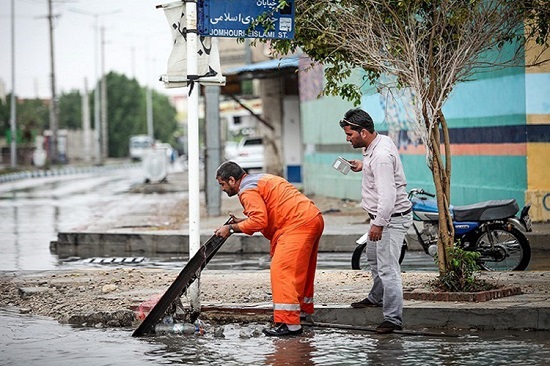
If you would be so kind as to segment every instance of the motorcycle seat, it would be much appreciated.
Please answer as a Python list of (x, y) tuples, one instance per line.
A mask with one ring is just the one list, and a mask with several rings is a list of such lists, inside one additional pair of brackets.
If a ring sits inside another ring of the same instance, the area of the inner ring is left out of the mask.
[(519, 208), (515, 199), (509, 199), (507, 200), (494, 200), (486, 201), (470, 205), (460, 206), (454, 206), (454, 220), (459, 222), (468, 221), (488, 221), (502, 219), (514, 216), (518, 212)]

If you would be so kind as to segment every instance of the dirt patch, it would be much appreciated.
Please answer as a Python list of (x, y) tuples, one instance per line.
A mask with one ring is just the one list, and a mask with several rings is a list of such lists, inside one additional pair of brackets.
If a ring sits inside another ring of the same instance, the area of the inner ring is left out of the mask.
[[(177, 276), (180, 271), (149, 269), (127, 268), (115, 268), (111, 269), (94, 269), (65, 272), (14, 273), (10, 272), (0, 273), (0, 305), (18, 307), (22, 312), (51, 317), (63, 323), (81, 324), (91, 326), (126, 326), (136, 320), (128, 315), (133, 313), (133, 309), (146, 301), (162, 295)], [(203, 306), (215, 306), (223, 304), (271, 304), (269, 270), (247, 271), (214, 271), (206, 270), (202, 275), (200, 281), (201, 294), (200, 301)], [(362, 271), (344, 270), (321, 270), (317, 272), (315, 300), (317, 305), (343, 305), (364, 298), (372, 283), (370, 274)], [(482, 277), (503, 287), (520, 287), (523, 293), (549, 293), (550, 274), (546, 272), (519, 272), (517, 273), (484, 273)], [(412, 272), (403, 274), (403, 284), (405, 292), (426, 291), (429, 282), (438, 275), (434, 272)], [(189, 299), (183, 295), (182, 300), (184, 305), (189, 303)], [(245, 315), (242, 317), (252, 321), (257, 319)]]
[(438, 301), (456, 301), (479, 302), (488, 301), (494, 299), (521, 294), (522, 292), (520, 287), (505, 287), (496, 289), (476, 292), (434, 292), (426, 290), (414, 290), (410, 292), (404, 292), (404, 300)]

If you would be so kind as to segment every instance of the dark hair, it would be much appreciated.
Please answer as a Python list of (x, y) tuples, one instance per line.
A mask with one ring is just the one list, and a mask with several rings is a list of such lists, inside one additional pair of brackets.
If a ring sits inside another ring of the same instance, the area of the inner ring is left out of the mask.
[(374, 131), (374, 123), (371, 117), (368, 113), (363, 110), (359, 108), (354, 108), (356, 109), (351, 109), (346, 112), (343, 119), (339, 123), (342, 128), (346, 126), (350, 126), (350, 128), (359, 132), (363, 129), (365, 129), (372, 134)]
[(220, 178), (222, 180), (226, 182), (232, 177), (237, 180), (241, 178), (246, 172), (236, 163), (232, 161), (228, 161), (221, 164), (217, 169), (216, 174), (216, 178)]

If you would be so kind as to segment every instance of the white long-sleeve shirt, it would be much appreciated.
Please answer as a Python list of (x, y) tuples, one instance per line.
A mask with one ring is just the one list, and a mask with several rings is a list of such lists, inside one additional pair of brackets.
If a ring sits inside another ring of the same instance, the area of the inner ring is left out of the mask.
[(397, 149), (390, 137), (379, 134), (363, 152), (362, 183), (362, 208), (370, 214), (377, 217), (370, 223), (379, 226), (384, 226), (388, 225), (392, 214), (404, 212), (411, 208), (411, 204), (407, 197), (406, 185), (407, 183), (400, 157)]

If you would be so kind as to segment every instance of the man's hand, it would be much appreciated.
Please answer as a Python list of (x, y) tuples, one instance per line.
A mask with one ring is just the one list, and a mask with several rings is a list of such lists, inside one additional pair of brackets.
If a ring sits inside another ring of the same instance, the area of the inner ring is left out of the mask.
[(245, 220), (245, 218), (237, 218), (233, 213), (229, 213), (229, 215), (231, 219), (230, 223), (239, 223)]
[(214, 234), (219, 237), (226, 238), (230, 236), (231, 235), (229, 225), (223, 225), (215, 230)]
[(382, 236), (383, 228), (384, 227), (371, 224), (370, 230), (369, 233), (369, 239), (372, 241), (377, 241), (381, 240)]
[(350, 164), (350, 169), (355, 172), (358, 172), (362, 170), (362, 161), (358, 160), (348, 160), (348, 161)]

